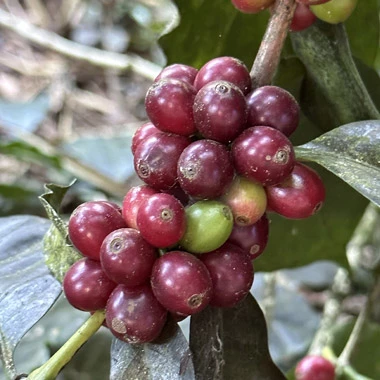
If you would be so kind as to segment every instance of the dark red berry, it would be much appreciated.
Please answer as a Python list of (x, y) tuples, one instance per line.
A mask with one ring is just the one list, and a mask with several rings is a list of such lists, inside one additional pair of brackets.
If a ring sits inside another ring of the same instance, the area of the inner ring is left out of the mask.
[(174, 79), (162, 79), (151, 86), (146, 94), (145, 103), (146, 111), (150, 119), (155, 126), (162, 131), (173, 133), (180, 135), (188, 136), (196, 132), (193, 119), (193, 103), (196, 92), (193, 86), (185, 82)]
[(138, 229), (136, 219), (138, 210), (142, 201), (157, 193), (157, 191), (150, 187), (146, 185), (139, 185), (141, 186), (136, 186), (130, 189), (125, 196), (123, 200), (122, 209), (122, 214), (127, 226), (131, 228)]
[(307, 166), (297, 162), (291, 174), (286, 180), (279, 184), (272, 186), (266, 188), (268, 200), (268, 204), (271, 210), (276, 212), (288, 218), (297, 219), (307, 218), (315, 213), (321, 208), (325, 198), (325, 189), (322, 180), (316, 172)]
[(121, 228), (126, 227), (125, 221), (119, 211), (112, 205), (105, 201), (90, 201), (82, 204), (75, 209), (70, 218), (68, 228), (70, 240), (77, 249), (84, 255), (92, 259), (99, 261), (100, 249), (102, 243), (105, 237), (114, 230)]
[(301, 31), (308, 28), (309, 27), (315, 22), (317, 18), (316, 17), (310, 9), (308, 5), (300, 3), (298, 3), (296, 7), (290, 28), (290, 30), (294, 32)]
[(213, 140), (200, 140), (194, 142), (184, 149), (178, 161), (178, 181), (183, 190), (191, 196), (197, 198), (215, 198), (223, 194), (231, 183), (234, 175), (234, 170), (229, 152), (225, 146)]
[(295, 374), (296, 380), (335, 380), (335, 368), (333, 364), (328, 360), (321, 356), (312, 355), (308, 355), (299, 362), (296, 367)]
[(248, 116), (248, 126), (269, 126), (277, 129), (287, 136), (291, 135), (297, 127), (299, 122), (299, 105), (293, 96), (285, 90), (276, 86), (263, 86), (255, 90), (247, 96)]
[(156, 82), (162, 79), (168, 79), (166, 78), (176, 79), (181, 81), (186, 82), (191, 85), (193, 85), (196, 76), (198, 72), (198, 70), (191, 66), (186, 65), (182, 64), (172, 64), (172, 65), (165, 67), (155, 79), (155, 83)]
[(149, 279), (153, 265), (157, 257), (156, 249), (146, 241), (137, 230), (130, 228), (123, 228), (110, 233), (105, 239), (101, 247), (101, 264), (104, 271), (108, 277), (118, 284), (123, 284), (130, 287), (138, 286), (144, 283)]
[(151, 122), (147, 122), (138, 128), (133, 135), (131, 147), (132, 153), (134, 155), (138, 145), (149, 137), (155, 134), (160, 133), (162, 132), (154, 126)]
[(130, 344), (138, 344), (152, 341), (159, 336), (166, 322), (167, 312), (160, 304), (154, 296), (149, 284), (145, 284), (134, 288), (129, 288), (124, 285), (118, 285), (112, 293), (107, 303), (106, 310), (106, 319), (107, 325), (113, 334), (118, 338)]
[(253, 181), (257, 181), (265, 185), (270, 185), (279, 183), (289, 176), (294, 166), (295, 156), (293, 146), (286, 136), (276, 129), (265, 126), (257, 126), (245, 130), (234, 142), (232, 146), (232, 155), (235, 168), (238, 173)]
[(208, 305), (212, 292), (212, 285), (210, 275), (205, 266), (198, 258), (186, 252), (178, 251), (172, 251), (162, 256), (155, 262), (152, 273), (151, 280), (152, 289), (156, 297), (161, 304), (171, 312), (189, 315), (199, 312)]
[(221, 198), (222, 201), (229, 206), (233, 214), (235, 224), (244, 226), (251, 225), (260, 219), (266, 209), (267, 203), (267, 199), (265, 191), (262, 185), (256, 182), (253, 182), (241, 176), (235, 176), (234, 180), (226, 192)]
[(253, 13), (258, 13), (266, 9), (272, 4), (274, 3), (274, 0), (231, 0), (233, 5), (240, 11), (244, 13), (255, 14)]
[(72, 265), (65, 275), (63, 283), (63, 289), (69, 303), (76, 308), (85, 311), (94, 311), (104, 308), (111, 293), (113, 291), (117, 284), (110, 280), (103, 271), (99, 262), (87, 258), (83, 258)]
[(235, 84), (244, 94), (248, 94), (252, 86), (250, 75), (247, 68), (243, 62), (233, 57), (226, 56), (216, 58), (209, 61), (200, 69), (195, 79), (194, 84), (195, 89), (198, 91), (204, 86), (212, 81), (221, 80)]
[(269, 229), (269, 222), (265, 214), (255, 224), (248, 226), (239, 226), (235, 224), (233, 228), (230, 236), (228, 242), (238, 246), (242, 249), (248, 254), (251, 260), (253, 260), (259, 256), (265, 249), (268, 241)]
[(238, 87), (226, 81), (218, 80), (209, 83), (202, 87), (197, 94), (194, 101), (194, 121), (197, 129), (203, 137), (224, 143), (228, 143), (234, 139), (243, 131), (246, 126), (247, 116), (247, 107), (244, 95)]
[(182, 205), (175, 197), (170, 194), (160, 193), (152, 196), (142, 202), (137, 215), (137, 226), (145, 240), (146, 240), (155, 247), (164, 248), (173, 245), (179, 241), (185, 232), (186, 226), (186, 219), (184, 207)]
[(234, 306), (242, 300), (249, 292), (252, 285), (254, 276), (253, 267), (249, 256), (238, 247), (230, 243), (226, 243), (221, 247), (214, 251), (200, 255), (200, 259), (206, 266), (211, 276), (213, 287), (213, 293), (210, 301), (210, 305), (220, 307), (230, 307)]
[(152, 136), (140, 143), (135, 153), (134, 160), (135, 169), (140, 179), (152, 187), (158, 190), (164, 190), (169, 189), (175, 186), (177, 182), (177, 162), (183, 150), (190, 144), (190, 140), (186, 137), (172, 134), (163, 133)]

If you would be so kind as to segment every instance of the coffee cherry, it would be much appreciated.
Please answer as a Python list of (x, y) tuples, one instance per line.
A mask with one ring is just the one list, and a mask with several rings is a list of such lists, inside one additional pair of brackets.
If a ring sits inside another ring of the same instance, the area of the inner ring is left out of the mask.
[(165, 248), (173, 245), (179, 241), (185, 232), (186, 224), (186, 220), (185, 211), (180, 201), (170, 194), (159, 193), (152, 196), (142, 202), (137, 215), (137, 226), (145, 240), (146, 240), (155, 247)]
[(193, 85), (196, 76), (199, 71), (193, 67), (187, 65), (181, 64), (172, 64), (172, 65), (165, 67), (155, 79), (154, 82), (157, 82), (162, 79), (174, 79), (186, 82), (191, 85)]
[(250, 225), (259, 220), (266, 210), (267, 202), (265, 190), (262, 185), (256, 182), (253, 182), (241, 176), (236, 176), (233, 182), (226, 192), (221, 198), (222, 201), (230, 207), (234, 218), (234, 223), (238, 225), (245, 226)]
[(157, 253), (154, 247), (144, 240), (139, 231), (131, 228), (122, 228), (111, 233), (104, 239), (100, 252), (101, 264), (104, 271), (108, 277), (118, 284), (123, 284), (130, 287), (138, 286), (144, 283), (148, 280), (151, 273), (152, 267), (157, 256)]
[(253, 181), (257, 181), (265, 185), (273, 185), (279, 183), (289, 176), (294, 166), (295, 156), (292, 144), (281, 132), (273, 128), (265, 126), (257, 126), (245, 130), (234, 142), (232, 146), (232, 156), (235, 168), (238, 173)]
[(99, 262), (87, 258), (83, 258), (72, 265), (65, 275), (63, 283), (63, 289), (69, 303), (77, 309), (85, 311), (93, 311), (103, 309), (106, 305), (109, 296), (116, 286), (117, 284), (110, 280), (103, 271)]
[(123, 200), (122, 207), (122, 215), (126, 223), (127, 227), (138, 229), (136, 219), (138, 210), (140, 206), (142, 201), (157, 193), (157, 191), (150, 187), (146, 185), (142, 185), (133, 187), (128, 191)]
[(286, 136), (290, 136), (298, 126), (299, 118), (299, 105), (293, 96), (285, 90), (276, 86), (263, 86), (253, 91), (247, 96), (248, 118), (248, 126), (270, 126), (280, 131)]
[(295, 219), (300, 219), (309, 217), (316, 213), (321, 207), (325, 198), (325, 189), (322, 180), (314, 170), (297, 162), (291, 174), (283, 183), (272, 186), (268, 186), (266, 190), (270, 209), (285, 217)]
[(314, 5), (310, 7), (311, 11), (320, 19), (331, 24), (337, 24), (343, 22), (347, 20), (354, 10), (357, 4), (358, 0), (330, 0), (330, 1), (320, 5)]
[(107, 303), (106, 310), (106, 319), (107, 325), (113, 334), (119, 339), (131, 344), (138, 344), (152, 341), (159, 336), (165, 324), (167, 316), (167, 312), (161, 304), (156, 299), (149, 285), (145, 284), (134, 288), (129, 288), (124, 285), (118, 285), (112, 293)]
[(234, 225), (228, 241), (229, 242), (241, 248), (245, 253), (249, 255), (250, 259), (253, 260), (260, 256), (265, 249), (268, 241), (269, 229), (269, 222), (265, 214), (257, 222), (252, 225), (244, 226)]
[(154, 83), (149, 89), (146, 95), (145, 102), (146, 111), (153, 124), (159, 129), (165, 132), (174, 133), (180, 135), (188, 136), (196, 132), (193, 119), (193, 103), (196, 92), (193, 86), (185, 82), (170, 78), (164, 79)]
[(225, 146), (213, 140), (200, 140), (194, 142), (184, 149), (178, 161), (177, 167), (178, 181), (183, 190), (193, 197), (198, 198), (215, 198), (223, 194), (233, 180), (234, 170), (229, 152)]
[(210, 275), (205, 266), (201, 261), (194, 256), (186, 252), (178, 251), (172, 251), (162, 256), (155, 262), (152, 273), (151, 280), (151, 284), (154, 295), (163, 306), (171, 312), (189, 315), (199, 312), (208, 305), (212, 291), (212, 285)]
[(70, 239), (74, 246), (84, 255), (92, 259), (99, 261), (100, 249), (102, 243), (105, 237), (114, 230), (121, 228), (126, 227), (125, 221), (119, 211), (112, 205), (104, 201), (92, 201), (90, 202), (86, 202), (77, 207), (72, 214), (69, 220), (68, 229)]
[(145, 183), (158, 190), (162, 190), (169, 189), (175, 186), (177, 182), (177, 162), (183, 150), (190, 144), (190, 140), (186, 137), (172, 134), (163, 133), (152, 136), (140, 143), (136, 150), (134, 158), (134, 166), (137, 174)]
[(221, 80), (229, 82), (237, 86), (244, 94), (248, 94), (252, 86), (250, 75), (248, 70), (244, 63), (236, 58), (226, 56), (216, 58), (209, 61), (200, 69), (195, 79), (194, 84), (195, 89), (198, 91), (204, 86), (212, 81)]
[(204, 201), (198, 201), (186, 209), (186, 217), (187, 227), (184, 235), (179, 243), (185, 250), (194, 253), (201, 253), (213, 251), (218, 248), (226, 242), (232, 230), (233, 224), (233, 216), (229, 207), (222, 202), (210, 200), (206, 200)]
[(238, 304), (249, 292), (252, 285), (254, 276), (253, 267), (250, 258), (238, 247), (230, 243), (226, 243), (221, 247), (214, 251), (206, 253), (200, 256), (200, 260), (204, 263), (208, 270), (212, 279), (213, 291), (212, 296), (210, 301), (210, 305), (220, 307), (232, 307)]
[(149, 137), (155, 134), (160, 133), (162, 132), (154, 126), (151, 122), (147, 122), (141, 126), (137, 129), (133, 136), (132, 141), (131, 148), (133, 156), (134, 155), (138, 145)]
[(296, 380), (335, 380), (335, 368), (333, 364), (322, 356), (309, 355), (305, 357), (298, 363), (296, 367), (295, 374)]
[(247, 108), (245, 99), (243, 94), (239, 88), (231, 83), (219, 80), (208, 83), (200, 89), (195, 98), (193, 107), (194, 113), (194, 120), (197, 130), (201, 133), (203, 137), (215, 140), (224, 143), (228, 143), (237, 137), (245, 129), (247, 118)]
[(270, 7), (274, 2), (274, 0), (231, 0), (233, 5), (240, 11), (244, 13), (249, 13), (251, 14), (258, 13)]
[(316, 17), (312, 11), (310, 10), (309, 6), (301, 3), (298, 3), (296, 7), (292, 22), (290, 26), (290, 30), (294, 32), (301, 31), (308, 28), (309, 27), (316, 21)]

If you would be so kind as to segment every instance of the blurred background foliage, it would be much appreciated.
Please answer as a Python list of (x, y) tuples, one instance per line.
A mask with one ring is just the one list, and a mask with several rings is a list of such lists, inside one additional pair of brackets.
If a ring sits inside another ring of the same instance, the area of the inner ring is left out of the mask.
[[(44, 190), (43, 183), (68, 184), (74, 177), (79, 179), (69, 191), (62, 206), (62, 212), (67, 215), (79, 204), (87, 200), (108, 199), (119, 202), (128, 189), (139, 182), (134, 173), (130, 146), (132, 133), (147, 119), (143, 105), (145, 94), (159, 68), (175, 62), (189, 64), (198, 68), (216, 56), (228, 55), (240, 58), (250, 69), (264, 33), (269, 14), (245, 15), (235, 10), (229, 1), (190, 0), (96, 0), (5, 0), (0, 2), (0, 116), (0, 216), (23, 214), (46, 216), (37, 198)], [(275, 283), (272, 287), (272, 309), (267, 307), (268, 274), (257, 275), (252, 292), (264, 309), (268, 320), (270, 350), (277, 364), (284, 370), (289, 370), (306, 351), (319, 324), (321, 312), (338, 265), (348, 267), (346, 247), (364, 211), (368, 201), (331, 173), (317, 168), (325, 180), (328, 196), (322, 212), (306, 221), (291, 221), (271, 215), (271, 236), (267, 251), (257, 262), (257, 270), (266, 271), (309, 265), (300, 269), (276, 272)], [(353, 56), (363, 80), (375, 103), (380, 106), (380, 41), (379, 0), (360, 0), (354, 13), (345, 24)], [(86, 315), (69, 308), (62, 299), (25, 337), (17, 350), (16, 361), (25, 372), (45, 361), (81, 323)], [(81, 61), (48, 47), (48, 41), (37, 44), (4, 26), (4, 11), (19, 20), (35, 25), (34, 34), (43, 36), (43, 31), (50, 31), (48, 37), (58, 35), (75, 44), (86, 53), (86, 48), (95, 48), (115, 54), (140, 57), (154, 68), (144, 76), (134, 70), (122, 70)], [(59, 377), (63, 379), (104, 379), (109, 367), (108, 359), (101, 362), (111, 339), (105, 330), (96, 336), (98, 343), (87, 346)], [(308, 70), (297, 56), (288, 37), (274, 83), (289, 90), (306, 107), (309, 99), (303, 90)], [(322, 134), (331, 123), (325, 110), (308, 108), (307, 116), (302, 114), (300, 126), (292, 139), (295, 144), (302, 144)], [(359, 280), (346, 298), (337, 330), (337, 348), (364, 303), (366, 288)], [(369, 353), (379, 344), (378, 325), (369, 325), (365, 344)], [(362, 364), (364, 374), (380, 379), (380, 368)]]

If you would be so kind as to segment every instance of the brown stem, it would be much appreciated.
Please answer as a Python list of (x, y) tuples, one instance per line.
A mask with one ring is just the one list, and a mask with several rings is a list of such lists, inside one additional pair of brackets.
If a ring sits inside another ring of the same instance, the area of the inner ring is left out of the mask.
[(280, 59), (282, 48), (286, 38), (287, 34), (294, 12), (296, 5), (295, 0), (276, 0), (273, 6), (271, 16), (264, 36), (250, 73), (252, 80), (253, 88), (271, 84), (272, 80), (274, 76)]

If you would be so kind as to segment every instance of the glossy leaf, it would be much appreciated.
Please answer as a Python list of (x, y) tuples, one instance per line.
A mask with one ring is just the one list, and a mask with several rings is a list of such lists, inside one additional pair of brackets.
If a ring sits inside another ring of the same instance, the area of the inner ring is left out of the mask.
[(48, 310), (61, 292), (61, 286), (50, 273), (44, 262), (42, 243), (42, 239), (50, 224), (49, 220), (31, 216), (13, 216), (0, 219), (0, 343), (0, 358), (3, 363), (5, 372), (12, 375), (16, 373), (13, 362), (13, 351), (23, 336)]
[(194, 363), (196, 370), (196, 378), (200, 380), (214, 379), (218, 380), (241, 379), (282, 380), (286, 378), (273, 362), (269, 354), (267, 330), (263, 314), (255, 299), (249, 294), (237, 307), (223, 309), (208, 307), (202, 312), (191, 317), (190, 338), (190, 346), (194, 356)]
[(157, 343), (149, 343), (141, 345), (131, 345), (114, 338), (111, 348), (111, 365), (110, 380), (125, 380), (129, 379), (150, 380), (195, 380), (194, 369), (188, 343), (178, 326), (172, 321), (171, 325), (165, 327), (172, 331), (170, 337)]
[(323, 166), (345, 181), (360, 193), (380, 207), (380, 121), (362, 121), (348, 124), (335, 129), (325, 134), (306, 144), (296, 148), (297, 158), (302, 160), (313, 161)]
[(244, 61), (250, 69), (264, 33), (269, 14), (266, 10), (255, 15), (243, 14), (234, 8), (230, 1), (186, 0), (175, 1), (180, 13), (181, 23), (171, 33), (161, 38), (159, 42), (164, 49), (168, 59), (168, 64), (175, 63), (185, 63), (198, 68), (213, 58), (226, 55), (235, 57)]

